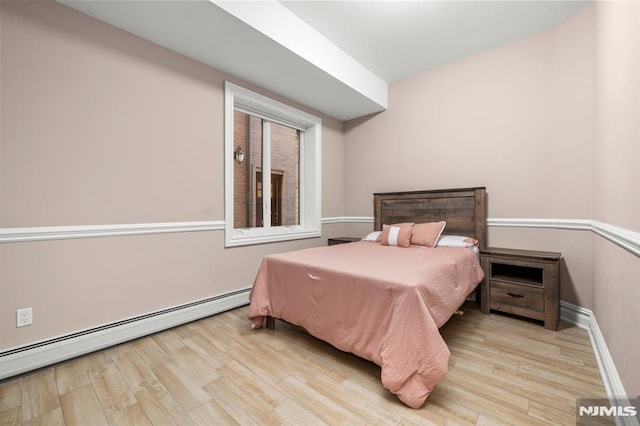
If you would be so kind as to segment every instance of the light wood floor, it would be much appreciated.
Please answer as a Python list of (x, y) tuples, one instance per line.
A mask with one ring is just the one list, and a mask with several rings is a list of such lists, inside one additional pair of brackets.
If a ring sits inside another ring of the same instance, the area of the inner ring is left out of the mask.
[(317, 424), (441, 424), (517, 424), (575, 424), (576, 397), (604, 397), (604, 390), (586, 331), (562, 322), (558, 332), (549, 331), (537, 324), (496, 314), (483, 315), (473, 307), (466, 307), (464, 316), (454, 316), (441, 330), (451, 350), (450, 371), (421, 409), (411, 410), (381, 386), (379, 367), (313, 338), (301, 330), (278, 321), (275, 330), (249, 330), (246, 306), (53, 366), (27, 375), (0, 383), (0, 424), (5, 425), (114, 425), (177, 424), (181, 425), (264, 424), (312, 425)]

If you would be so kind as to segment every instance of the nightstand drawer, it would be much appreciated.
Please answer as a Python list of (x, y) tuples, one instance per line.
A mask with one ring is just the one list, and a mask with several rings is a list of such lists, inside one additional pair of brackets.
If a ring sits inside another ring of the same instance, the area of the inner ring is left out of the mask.
[(526, 313), (527, 315), (536, 317), (538, 319), (544, 319), (544, 293), (542, 288), (538, 288), (512, 284), (496, 281), (491, 281), (490, 300), (491, 308), (505, 312), (522, 315)]

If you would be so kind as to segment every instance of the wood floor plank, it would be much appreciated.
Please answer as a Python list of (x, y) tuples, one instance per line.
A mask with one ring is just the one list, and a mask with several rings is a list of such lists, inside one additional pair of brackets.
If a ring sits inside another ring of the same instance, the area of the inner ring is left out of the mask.
[(5, 410), (0, 412), (0, 426), (6, 426), (21, 425), (22, 423), (21, 406)]
[(216, 401), (212, 399), (205, 404), (191, 411), (189, 415), (195, 424), (200, 425), (225, 425), (229, 426), (234, 425), (240, 425), (224, 408), (223, 406)]
[(183, 409), (186, 412), (193, 410), (211, 399), (205, 390), (192, 378), (189, 375), (182, 367), (174, 362), (165, 365), (157, 367), (152, 370), (164, 386)]
[(136, 399), (153, 425), (157, 425), (178, 426), (196, 425), (197, 423), (193, 422), (186, 412), (176, 401), (169, 392), (158, 398), (154, 397), (147, 389), (143, 389), (135, 393)]
[(22, 378), (10, 380), (0, 386), (0, 426), (5, 426), (20, 425), (22, 422)]
[(575, 414), (562, 410), (558, 410), (541, 404), (534, 401), (532, 401), (528, 412), (529, 416), (545, 422), (549, 424), (568, 426), (572, 426), (576, 424)]
[(114, 347), (109, 348), (94, 352), (91, 353), (82, 358), (84, 359), (88, 373), (96, 372), (109, 365), (113, 363), (112, 355), (114, 352)]
[(451, 356), (454, 360), (459, 361), (465, 364), (471, 364), (476, 366), (477, 368), (486, 370), (487, 372), (491, 372), (495, 365), (501, 365), (507, 368), (517, 369), (519, 366), (519, 360), (501, 356), (501, 351), (498, 350), (497, 353), (492, 353), (491, 351), (483, 350), (486, 346), (484, 345), (480, 347), (465, 343), (456, 342), (449, 340)]
[(272, 365), (280, 365), (289, 375), (305, 381), (318, 373), (318, 369), (314, 366), (303, 362), (299, 362), (295, 357), (291, 358), (283, 355), (282, 352), (278, 351), (267, 345), (264, 345), (259, 348), (260, 358)]
[(22, 421), (24, 422), (43, 415), (60, 407), (60, 403), (55, 378), (55, 372), (53, 368), (50, 368), (24, 377), (21, 382), (22, 388), (21, 397), (22, 411)]
[(518, 395), (531, 401), (536, 401), (549, 407), (572, 412), (575, 410), (575, 399), (571, 398), (566, 398), (556, 394), (549, 393), (545, 387), (541, 386), (537, 386), (529, 381), (519, 380), (517, 377), (495, 374), (495, 371), (489, 374), (479, 370), (468, 369), (463, 366), (455, 366), (457, 367), (449, 372), (447, 376), (452, 376), (461, 375), (460, 380), (472, 381), (478, 383), (490, 383), (494, 386), (498, 386), (505, 391)]
[(92, 425), (108, 425), (105, 414), (92, 385), (88, 385), (83, 387), (77, 388), (60, 396), (60, 401), (66, 426), (81, 426), (86, 424), (90, 421)]
[(65, 423), (62, 410), (60, 407), (53, 410), (43, 414), (30, 420), (21, 423), (22, 426), (64, 426)]
[(136, 353), (128, 353), (116, 358), (114, 362), (118, 368), (129, 387), (134, 394), (141, 390), (145, 389), (155, 398), (159, 399), (168, 392), (140, 355)]
[[(459, 368), (455, 368), (447, 373), (447, 382), (471, 392), (477, 395), (493, 401), (498, 401), (505, 406), (508, 406), (517, 411), (527, 412), (529, 406), (529, 398), (522, 396), (515, 392), (511, 389), (504, 386), (500, 383), (496, 381), (469, 380), (472, 376), (473, 372)], [(489, 374), (484, 377), (490, 377)], [(477, 375), (476, 378), (482, 375)]]
[(172, 353), (176, 364), (180, 365), (200, 387), (204, 387), (209, 383), (219, 378), (219, 375), (214, 366), (204, 358), (187, 346), (184, 346)]
[(259, 377), (271, 384), (277, 384), (289, 377), (289, 373), (281, 363), (274, 363), (270, 360), (256, 355), (260, 351), (251, 351), (243, 347), (236, 347), (228, 353), (252, 371)]
[(563, 372), (539, 364), (535, 365), (531, 363), (521, 362), (519, 370), (542, 377), (546, 380), (563, 386), (575, 388), (577, 390), (586, 390), (594, 393), (599, 392), (601, 387), (597, 384), (584, 379), (581, 375), (571, 375), (569, 371)]
[(290, 399), (288, 399), (274, 409), (274, 413), (279, 417), (282, 425), (291, 426), (307, 425), (310, 426), (325, 426), (327, 424), (307, 410), (302, 407), (294, 401)]
[(453, 384), (448, 382), (439, 384), (448, 391), (449, 398), (491, 419), (502, 421), (514, 425), (543, 425), (547, 423), (528, 416), (527, 411), (523, 411), (495, 400), (489, 396), (484, 396), (476, 394), (473, 389), (464, 388), (460, 388)]
[(205, 323), (203, 327), (198, 327), (197, 333), (222, 352), (226, 352), (236, 347), (241, 345), (237, 340), (232, 337), (235, 333), (229, 334), (221, 332), (221, 326), (212, 327)]
[(108, 424), (122, 426), (152, 426), (153, 424), (146, 414), (144, 410), (140, 404), (136, 403), (127, 407), (124, 409), (107, 416)]
[(381, 409), (380, 405), (368, 399), (360, 398), (353, 398), (353, 394), (350, 389), (346, 388), (340, 383), (321, 373), (320, 372), (306, 383), (310, 388), (325, 396), (361, 419), (366, 419), (368, 424), (398, 424), (401, 420), (401, 416), (394, 412), (386, 409)]
[(243, 425), (251, 424), (262, 425), (278, 425), (280, 422), (277, 416), (273, 413), (270, 405), (258, 401), (254, 399), (241, 388), (237, 383), (222, 376), (221, 378), (207, 385), (204, 389), (211, 395), (211, 399), (215, 401), (221, 406), (233, 417), (235, 421)]
[(135, 404), (136, 400), (134, 395), (114, 363), (112, 363), (97, 371), (90, 372), (89, 376), (96, 394), (101, 404), (106, 415), (111, 415), (132, 405)]
[(153, 334), (152, 339), (167, 353), (171, 353), (185, 346), (183, 341), (176, 332), (174, 328), (160, 333)]
[(505, 334), (492, 333), (487, 335), (486, 342), (494, 345), (500, 349), (501, 353), (518, 350), (529, 346), (528, 353), (540, 356), (553, 356), (559, 354), (560, 352), (559, 346), (544, 342), (538, 342), (534, 345), (526, 336), (508, 336)]
[(86, 361), (85, 357), (81, 357), (60, 364), (55, 367), (56, 382), (58, 393), (61, 395), (70, 391), (90, 384)]
[(15, 380), (8, 381), (0, 387), (0, 414), (17, 408), (21, 409), (22, 401), (22, 379), (13, 379)]
[(287, 377), (280, 385), (281, 389), (308, 411), (328, 424), (355, 424), (360, 420), (357, 416), (327, 397), (310, 387), (305, 383), (292, 377)]
[(151, 368), (162, 366), (174, 360), (173, 359), (170, 354), (164, 351), (151, 336), (147, 336), (147, 337), (135, 340), (130, 344), (132, 348), (136, 350), (140, 355), (144, 357), (146, 364)]
[(282, 356), (294, 358), (302, 363), (313, 367), (337, 381), (342, 381), (351, 375), (352, 369), (352, 363), (348, 362), (342, 363), (337, 361), (335, 355), (335, 348), (329, 347), (326, 343), (315, 340), (314, 344), (305, 344), (287, 345), (281, 350)]
[(538, 367), (560, 375), (567, 376), (571, 380), (576, 380), (577, 377), (582, 382), (591, 386), (601, 386), (602, 380), (599, 371), (589, 368), (584, 367), (581, 362), (572, 362), (566, 359), (553, 359), (551, 360), (543, 358), (541, 359), (530, 359), (524, 360), (520, 363), (534, 367)]
[(584, 367), (589, 368), (593, 370), (598, 371), (599, 368), (597, 360), (592, 352), (588, 352), (578, 351), (572, 349), (561, 347), (560, 357), (577, 358), (581, 360)]
[(596, 397), (604, 397), (604, 388), (603, 386), (602, 391), (592, 395), (589, 390), (577, 390), (571, 387), (564, 387), (557, 384), (537, 375), (518, 370), (507, 369), (497, 365), (493, 374), (507, 376), (507, 378), (518, 382), (525, 386), (529, 386), (537, 388), (542, 392), (547, 392), (550, 397), (556, 397), (574, 401), (581, 397), (593, 396)]
[(478, 415), (478, 419), (475, 424), (477, 426), (512, 426), (514, 425), (506, 421), (502, 421), (498, 419), (492, 418), (489, 417), (482, 414)]
[(437, 412), (446, 418), (445, 425), (471, 425), (475, 424), (478, 418), (478, 413), (462, 405), (453, 403), (450, 399), (447, 392), (442, 389), (438, 389), (430, 395), (426, 404), (426, 409), (430, 411), (435, 411)]
[(218, 371), (221, 375), (234, 382), (256, 401), (265, 403), (272, 407), (277, 407), (287, 399), (287, 395), (279, 390), (278, 386), (271, 384), (257, 376), (248, 368), (238, 361), (231, 361), (224, 366), (219, 368)]
[(219, 349), (208, 340), (200, 334), (185, 339), (185, 345), (204, 358), (210, 364), (215, 367), (223, 365), (232, 359), (227, 353)]

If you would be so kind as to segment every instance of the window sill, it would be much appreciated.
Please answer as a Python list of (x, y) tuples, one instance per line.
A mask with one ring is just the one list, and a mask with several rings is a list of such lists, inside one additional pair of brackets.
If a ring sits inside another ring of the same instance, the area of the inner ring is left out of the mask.
[(311, 229), (307, 230), (301, 229), (293, 231), (292, 230), (279, 232), (261, 233), (255, 232), (255, 230), (234, 230), (231, 238), (227, 238), (225, 245), (226, 247), (230, 247), (250, 245), (279, 242), (302, 239), (315, 238), (321, 237), (321, 231), (317, 229)]

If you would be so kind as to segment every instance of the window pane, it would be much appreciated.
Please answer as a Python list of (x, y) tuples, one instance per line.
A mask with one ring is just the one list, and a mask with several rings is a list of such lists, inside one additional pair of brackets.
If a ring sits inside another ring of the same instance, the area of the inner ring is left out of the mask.
[(284, 226), (299, 225), (299, 198), (300, 187), (299, 183), (300, 163), (300, 139), (298, 130), (287, 126), (275, 123), (270, 123), (271, 157), (271, 226)]
[[(234, 114), (234, 192), (234, 228), (252, 228), (263, 227), (267, 219), (271, 226), (291, 226), (300, 224), (299, 200), (300, 136), (298, 130), (287, 126), (271, 122), (265, 127), (266, 121), (258, 117), (236, 110)], [(269, 145), (271, 162), (267, 181), (263, 180), (263, 154), (265, 142)], [(269, 196), (270, 210), (265, 214), (263, 207), (264, 196)], [(264, 128), (268, 131), (269, 140), (265, 141), (263, 135)]]
[(243, 228), (262, 227), (262, 196), (261, 179), (262, 159), (262, 120), (239, 111), (234, 111), (234, 144), (235, 148), (234, 155), (234, 229)]

